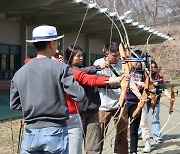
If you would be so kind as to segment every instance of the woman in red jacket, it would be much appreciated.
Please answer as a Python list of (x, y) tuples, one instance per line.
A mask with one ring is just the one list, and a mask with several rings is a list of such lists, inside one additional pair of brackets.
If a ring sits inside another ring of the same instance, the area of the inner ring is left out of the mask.
[[(82, 123), (81, 122), (81, 118), (79, 114), (79, 112), (78, 103), (76, 102), (67, 94), (67, 100), (69, 111), (69, 120), (67, 120), (68, 129), (69, 139), (69, 154), (81, 154), (82, 152), (83, 131)], [(92, 75), (86, 73), (80, 70), (74, 69), (72, 67), (72, 71), (74, 75), (75, 80), (81, 85), (90, 86), (90, 87), (94, 87), (98, 86), (99, 87), (103, 87), (111, 85), (111, 84), (120, 83), (122, 76), (120, 77), (110, 78), (106, 76), (102, 76)], [(59, 57), (57, 54), (56, 56), (57, 60), (60, 61), (58, 58)], [(87, 108), (85, 107), (89, 104), (84, 104), (84, 108)], [(62, 53), (60, 53), (61, 55), (60, 54), (61, 60), (62, 58)], [(103, 63), (104, 67), (106, 67), (105, 63), (104, 65)]]

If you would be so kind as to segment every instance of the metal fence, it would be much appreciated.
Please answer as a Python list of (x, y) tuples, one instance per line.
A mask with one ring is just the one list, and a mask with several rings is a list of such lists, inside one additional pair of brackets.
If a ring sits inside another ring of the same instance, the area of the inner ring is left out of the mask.
[(144, 24), (150, 26), (162, 25), (167, 24), (169, 26), (171, 24), (180, 24), (180, 15), (175, 16), (171, 17), (167, 16), (169, 17), (159, 18), (154, 21), (151, 20)]

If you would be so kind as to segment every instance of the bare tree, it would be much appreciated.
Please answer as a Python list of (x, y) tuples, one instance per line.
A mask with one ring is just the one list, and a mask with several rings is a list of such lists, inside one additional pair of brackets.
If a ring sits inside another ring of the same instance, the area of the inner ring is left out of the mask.
[(168, 15), (173, 16), (175, 16), (180, 15), (180, 1), (178, 0), (170, 0), (165, 3), (165, 7), (168, 9), (170, 14)]
[(180, 13), (180, 0), (135, 0), (98, 0), (99, 3), (103, 5), (102, 6), (108, 7), (110, 10), (114, 10), (114, 6), (113, 4), (115, 3), (116, 8), (121, 16), (123, 14), (127, 11), (132, 11), (131, 16), (134, 20), (144, 23), (148, 22), (146, 21), (152, 21), (150, 22), (156, 23), (157, 19), (164, 17), (171, 14), (172, 15), (179, 15)]

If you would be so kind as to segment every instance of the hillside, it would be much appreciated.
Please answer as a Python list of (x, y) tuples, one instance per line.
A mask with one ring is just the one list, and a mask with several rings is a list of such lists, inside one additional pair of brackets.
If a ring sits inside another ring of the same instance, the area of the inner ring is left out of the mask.
[[(165, 41), (164, 43), (158, 44), (149, 45), (148, 48), (151, 56), (155, 59), (159, 66), (161, 71), (160, 71), (166, 80), (169, 80), (170, 78), (170, 77), (174, 79), (180, 78), (180, 25), (174, 25), (170, 26), (152, 27), (155, 29), (165, 34), (170, 35), (173, 39), (169, 41)], [(147, 50), (147, 46), (140, 46), (139, 48), (145, 51)]]

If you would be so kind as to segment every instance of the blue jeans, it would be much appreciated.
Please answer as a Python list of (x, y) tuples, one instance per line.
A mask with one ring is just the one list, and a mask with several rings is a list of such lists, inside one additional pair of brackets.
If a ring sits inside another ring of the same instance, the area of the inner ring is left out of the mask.
[(24, 139), (22, 145), (22, 154), (52, 154), (50, 153), (59, 154), (67, 154), (69, 153), (68, 148), (68, 134), (67, 127), (47, 127), (49, 128), (31, 129), (25, 129), (24, 134)]
[(155, 107), (155, 111), (153, 116), (151, 110), (151, 106), (149, 105), (147, 105), (147, 110), (150, 121), (152, 134), (153, 135), (153, 139), (156, 141), (158, 140), (162, 140), (162, 137), (160, 133), (159, 135), (160, 129), (161, 131), (160, 120), (159, 116), (160, 114), (160, 102), (158, 102)]
[(82, 154), (82, 149), (83, 135), (83, 131), (80, 115), (78, 114), (71, 114), (70, 113), (69, 118), (67, 121), (68, 128), (69, 142), (69, 154)]

